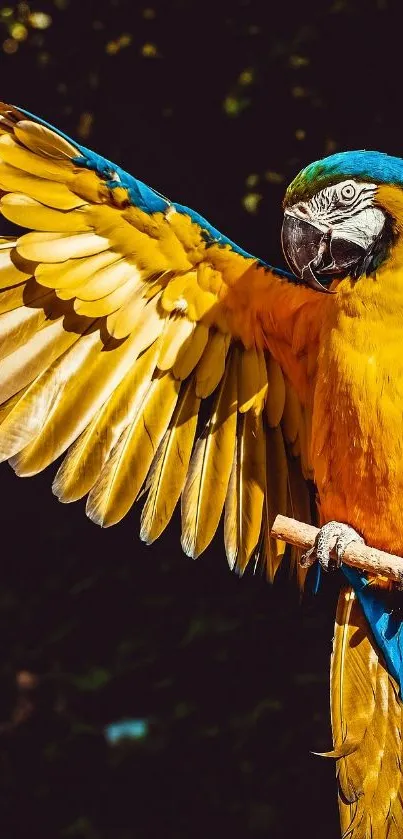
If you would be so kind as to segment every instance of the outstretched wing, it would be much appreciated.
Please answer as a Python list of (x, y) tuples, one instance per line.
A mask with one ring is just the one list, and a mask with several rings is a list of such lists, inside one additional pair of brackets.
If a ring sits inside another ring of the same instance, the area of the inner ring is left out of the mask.
[[(264, 545), (270, 577), (275, 573), (284, 547), (268, 538), (269, 528), (277, 512), (288, 512), (309, 521), (309, 499), (301, 470), (309, 478), (309, 385), (316, 359), (322, 297), (244, 252), (190, 209), (171, 202), (110, 162), (80, 146), (25, 112), (6, 105), (0, 106), (0, 210), (6, 219), (29, 230), (16, 239), (2, 240), (0, 250), (0, 459), (8, 459), (19, 476), (35, 475), (68, 450), (52, 486), (60, 501), (71, 502), (88, 494), (87, 515), (103, 527), (117, 523), (128, 511), (144, 486), (148, 492), (141, 520), (141, 537), (151, 543), (165, 529), (182, 495), (182, 544), (187, 555), (198, 556), (211, 541), (224, 510), (224, 540), (229, 563), (242, 571), (258, 547)], [(211, 396), (212, 404), (206, 412), (200, 405)]]

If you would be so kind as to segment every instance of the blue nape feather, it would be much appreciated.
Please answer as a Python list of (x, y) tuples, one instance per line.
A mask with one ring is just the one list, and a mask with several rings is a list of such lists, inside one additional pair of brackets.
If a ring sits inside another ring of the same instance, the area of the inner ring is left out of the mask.
[(307, 166), (304, 172), (307, 178), (311, 176), (315, 179), (319, 175), (351, 177), (356, 177), (362, 179), (369, 179), (379, 183), (403, 185), (403, 159), (391, 156), (384, 153), (373, 151), (360, 150), (354, 151), (337, 153)]
[(360, 150), (360, 151), (341, 152), (314, 162), (305, 167), (295, 178), (287, 189), (285, 200), (285, 206), (304, 200), (308, 200), (319, 191), (328, 185), (351, 178), (379, 184), (389, 184), (403, 186), (403, 159), (393, 157), (381, 152)]

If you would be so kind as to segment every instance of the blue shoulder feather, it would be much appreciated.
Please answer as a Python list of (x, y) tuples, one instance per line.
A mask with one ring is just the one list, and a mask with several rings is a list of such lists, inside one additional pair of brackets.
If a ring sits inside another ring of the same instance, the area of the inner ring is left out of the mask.
[[(247, 258), (254, 257), (216, 229), (205, 219), (195, 211), (178, 203), (171, 202), (163, 196), (110, 161), (74, 141), (65, 134), (43, 120), (23, 109), (18, 108), (21, 113), (54, 131), (76, 147), (80, 153), (74, 162), (79, 166), (95, 170), (111, 189), (122, 186), (127, 190), (128, 198), (133, 205), (148, 213), (163, 212), (170, 206), (175, 207), (176, 211), (187, 215), (200, 226), (208, 242), (230, 247), (236, 252)], [(401, 697), (403, 698), (403, 648), (402, 621), (387, 607), (388, 593), (370, 586), (364, 574), (346, 565), (342, 565), (344, 574), (354, 588), (372, 631), (375, 640), (383, 654), (389, 671), (399, 684)], [(336, 154), (309, 166), (302, 172), (306, 176), (318, 176), (318, 166), (322, 175), (337, 174), (366, 177), (382, 182), (403, 184), (403, 161), (377, 152), (360, 151)], [(294, 282), (298, 282), (297, 278), (289, 273), (280, 269), (275, 269), (261, 260), (257, 260), (265, 267)], [(319, 579), (317, 576), (314, 587), (317, 591)]]
[(295, 283), (300, 282), (294, 275), (284, 270), (275, 268), (262, 260), (258, 259), (221, 233), (196, 211), (179, 203), (172, 202), (159, 193), (128, 173), (123, 169), (102, 156), (79, 144), (50, 124), (25, 110), (18, 108), (21, 113), (50, 129), (76, 147), (80, 153), (74, 160), (77, 165), (93, 170), (104, 180), (110, 190), (120, 186), (127, 190), (128, 200), (135, 206), (147, 213), (164, 212), (171, 206), (178, 212), (189, 216), (202, 230), (207, 243), (228, 246), (235, 252), (246, 258), (256, 259), (262, 266)]

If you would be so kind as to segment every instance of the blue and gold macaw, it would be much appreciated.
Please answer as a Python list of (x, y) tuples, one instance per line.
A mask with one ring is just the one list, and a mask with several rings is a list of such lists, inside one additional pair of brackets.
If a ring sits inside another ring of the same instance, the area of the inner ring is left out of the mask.
[[(284, 201), (283, 249), (293, 274), (273, 268), (242, 250), (191, 209), (173, 202), (22, 109), (0, 105), (0, 210), (5, 218), (29, 231), (0, 242), (0, 455), (21, 476), (35, 475), (67, 451), (53, 483), (53, 491), (64, 504), (87, 496), (87, 515), (104, 528), (122, 520), (144, 487), (147, 493), (141, 521), (141, 539), (151, 544), (167, 526), (181, 496), (183, 550), (195, 558), (208, 547), (223, 516), (225, 550), (230, 566), (241, 572), (257, 553), (265, 559), (268, 577), (273, 580), (285, 547), (269, 535), (277, 512), (310, 520), (309, 479), (316, 485), (321, 531), (315, 554), (326, 569), (333, 539), (340, 559), (349, 541), (362, 538), (375, 547), (403, 555), (403, 355), (401, 351), (403, 308), (403, 160), (365, 151), (334, 155), (304, 168), (288, 189)], [(398, 596), (343, 565), (350, 586), (340, 593), (332, 660), (332, 721), (343, 837), (393, 839), (403, 835), (402, 716), (403, 651)], [(295, 563), (301, 586), (307, 570)]]

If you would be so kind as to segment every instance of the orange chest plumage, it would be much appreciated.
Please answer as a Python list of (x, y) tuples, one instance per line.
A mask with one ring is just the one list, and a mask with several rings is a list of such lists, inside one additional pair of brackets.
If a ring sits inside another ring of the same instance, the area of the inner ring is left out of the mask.
[(323, 521), (334, 519), (349, 522), (361, 532), (368, 543), (393, 552), (403, 552), (403, 374), (403, 272), (384, 271), (375, 278), (364, 278), (354, 285), (347, 279), (339, 284), (337, 295), (329, 301), (321, 331), (317, 373), (314, 382), (312, 442), (312, 459)]

